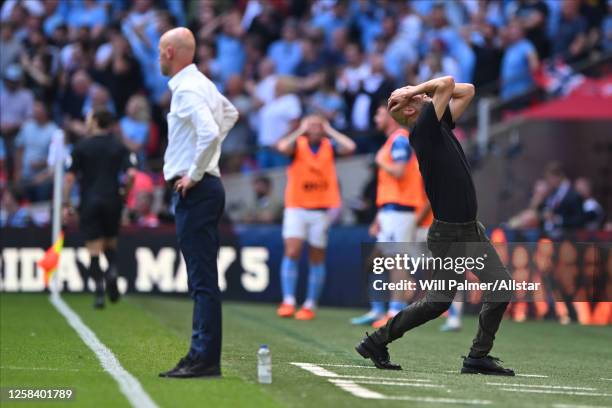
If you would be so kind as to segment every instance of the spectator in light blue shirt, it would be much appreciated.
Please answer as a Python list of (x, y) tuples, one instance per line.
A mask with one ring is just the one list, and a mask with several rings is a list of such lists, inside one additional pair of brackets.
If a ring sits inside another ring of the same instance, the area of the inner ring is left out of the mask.
[(28, 208), (21, 203), (23, 198), (20, 190), (16, 188), (12, 187), (6, 189), (2, 197), (0, 208), (0, 227), (5, 228), (5, 227), (20, 228), (27, 227), (30, 222), (30, 217)]
[(67, 22), (68, 26), (77, 28), (84, 27), (94, 28), (97, 27), (103, 27), (107, 22), (107, 16), (105, 7), (94, 0), (84, 0), (81, 2), (74, 2), (67, 18)]
[(336, 1), (331, 10), (325, 10), (314, 16), (311, 22), (313, 28), (319, 28), (323, 30), (328, 46), (332, 41), (332, 36), (335, 31), (341, 28), (345, 28), (348, 24), (348, 18), (346, 4), (341, 1)]
[(43, 25), (43, 31), (47, 37), (52, 37), (53, 34), (56, 28), (65, 23), (65, 14), (66, 5), (64, 5), (62, 9), (60, 2), (45, 1), (44, 5), (45, 9), (45, 15)]
[(302, 53), (300, 44), (297, 40), (298, 35), (296, 23), (289, 19), (284, 25), (282, 31), (282, 38), (272, 43), (268, 50), (268, 57), (274, 61), (278, 73), (282, 75), (294, 75), (297, 67), (300, 62), (302, 57)]
[(507, 34), (509, 42), (502, 58), (501, 67), (501, 96), (503, 100), (508, 100), (527, 92), (534, 86), (534, 81), (532, 71), (536, 69), (539, 63), (536, 50), (532, 43), (525, 39), (522, 27), (518, 22), (514, 21), (509, 24)]
[(325, 73), (324, 79), (319, 88), (313, 95), (308, 105), (309, 113), (319, 114), (325, 117), (332, 125), (336, 129), (347, 129), (346, 109), (346, 105), (343, 97), (336, 91), (335, 86), (336, 74), (334, 69), (328, 69)]
[(350, 3), (353, 8), (353, 19), (361, 34), (361, 43), (363, 48), (368, 52), (374, 51), (373, 50), (376, 38), (383, 34), (383, 22), (385, 11), (374, 2), (361, 1), (361, 2)]
[(15, 142), (17, 149), (17, 162), (20, 164), (15, 175), (15, 179), (25, 187), (29, 198), (33, 201), (42, 201), (50, 198), (51, 186), (51, 173), (49, 172), (47, 163), (49, 148), (54, 132), (59, 128), (49, 118), (49, 113), (47, 108), (43, 102), (39, 101), (34, 103), (32, 119), (26, 121), (21, 128)]
[(124, 143), (130, 151), (137, 155), (139, 169), (143, 170), (146, 157), (146, 146), (149, 137), (150, 121), (150, 107), (145, 97), (141, 95), (134, 95), (128, 101), (126, 108), (127, 115), (120, 119), (119, 123)]
[(220, 82), (225, 84), (232, 75), (241, 74), (245, 61), (246, 55), (242, 39), (242, 29), (240, 23), (240, 14), (232, 13), (224, 17), (222, 33), (217, 36), (216, 47), (217, 45), (217, 60), (220, 71)]

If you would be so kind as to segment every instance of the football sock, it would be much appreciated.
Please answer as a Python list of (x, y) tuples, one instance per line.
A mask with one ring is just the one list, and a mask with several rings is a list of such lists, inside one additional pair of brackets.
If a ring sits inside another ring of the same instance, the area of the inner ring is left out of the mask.
[(385, 302), (381, 301), (372, 301), (370, 302), (371, 306), (371, 310), (370, 311), (378, 315), (381, 315), (385, 313)]
[(325, 280), (326, 271), (324, 262), (316, 264), (310, 262), (307, 293), (305, 305), (303, 306), (311, 309), (315, 308), (320, 297)]
[(294, 305), (296, 302), (295, 298), (295, 294), (298, 276), (298, 261), (290, 258), (285, 255), (282, 260), (281, 267), (281, 286), (283, 297), (283, 303), (285, 303)]
[(397, 301), (391, 301), (389, 304), (389, 312), (392, 313), (397, 314), (397, 313), (405, 308), (407, 304), (405, 302)]
[(97, 256), (91, 256), (89, 270), (89, 274), (96, 284), (96, 290), (102, 289), (98, 287), (101, 283), (102, 277), (102, 273), (99, 262), (99, 256), (95, 255)]
[(109, 248), (104, 251), (104, 253), (106, 258), (108, 262), (108, 269), (106, 270), (110, 270), (115, 266), (116, 258), (116, 252), (117, 252), (115, 248)]

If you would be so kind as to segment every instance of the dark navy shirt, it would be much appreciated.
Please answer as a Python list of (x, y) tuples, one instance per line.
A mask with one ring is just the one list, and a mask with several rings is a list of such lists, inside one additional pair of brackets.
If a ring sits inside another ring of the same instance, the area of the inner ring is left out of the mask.
[(431, 204), (434, 217), (439, 220), (449, 222), (466, 222), (475, 220), (477, 212), (477, 203), (475, 190), (469, 165), (461, 146), (452, 131), (454, 124), (448, 106), (442, 119), (438, 120), (433, 103), (428, 103), (423, 108), (411, 133), (410, 142), (416, 154), (419, 164), (420, 171), (423, 178), (427, 195)]

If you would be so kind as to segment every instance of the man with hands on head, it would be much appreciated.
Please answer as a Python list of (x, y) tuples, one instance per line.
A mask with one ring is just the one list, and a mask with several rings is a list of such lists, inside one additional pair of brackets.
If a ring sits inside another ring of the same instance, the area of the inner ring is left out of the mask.
[[(316, 114), (303, 119), (297, 129), (280, 140), (275, 147), (284, 154), (293, 158), (287, 170), (288, 179), (285, 194), (285, 208), (283, 220), (283, 234), (285, 251), (281, 266), (281, 286), (283, 297), (282, 302), (276, 312), (279, 317), (294, 317), (298, 320), (311, 320), (315, 318), (317, 305), (325, 280), (325, 252), (330, 221), (330, 210), (339, 208), (341, 204), (340, 192), (335, 167), (335, 154), (348, 155), (354, 152), (356, 145), (350, 138), (332, 128), (326, 119)], [(298, 277), (298, 266), (304, 241), (309, 243), (309, 273), (306, 298), (302, 308), (296, 312), (296, 289)]]
[[(476, 220), (477, 210), (476, 194), (469, 165), (461, 146), (452, 132), (455, 123), (467, 108), (475, 93), (473, 85), (454, 82), (453, 78), (448, 76), (431, 80), (416, 86), (407, 86), (393, 91), (388, 102), (388, 109), (397, 122), (411, 127), (410, 143), (417, 157), (420, 170), (435, 219), (428, 232), (427, 243), (433, 257), (483, 257), (485, 266), (482, 270), (472, 270), (481, 282), (510, 281), (511, 278), (485, 233), (484, 226)], [(379, 369), (402, 369), (390, 361), (387, 345), (402, 336), (406, 332), (437, 317), (449, 308), (456, 292), (456, 288), (449, 289), (448, 280), (463, 280), (464, 276), (452, 270), (435, 269), (431, 279), (447, 281), (445, 290), (431, 290), (423, 298), (404, 309), (387, 322), (386, 326), (365, 337), (355, 348), (362, 357), (371, 359)], [(513, 370), (502, 367), (499, 360), (489, 354), (505, 310), (511, 298), (511, 292), (506, 290), (484, 293), (477, 332), (468, 355), (464, 359), (461, 373), (474, 373), (513, 376)]]
[(174, 190), (175, 215), (178, 243), (186, 262), (189, 291), (194, 302), (191, 342), (188, 354), (171, 370), (161, 373), (161, 377), (183, 378), (220, 376), (221, 338), (221, 302), (218, 281), (217, 258), (219, 250), (218, 224), (224, 210), (225, 194), (221, 181), (218, 163), (221, 152), (221, 143), (238, 119), (238, 111), (197, 68), (193, 63), (195, 51), (195, 40), (191, 31), (182, 27), (167, 31), (161, 38), (159, 45), (161, 74), (171, 77), (168, 85), (172, 93), (170, 109), (168, 116), (168, 144), (164, 157), (164, 178)]

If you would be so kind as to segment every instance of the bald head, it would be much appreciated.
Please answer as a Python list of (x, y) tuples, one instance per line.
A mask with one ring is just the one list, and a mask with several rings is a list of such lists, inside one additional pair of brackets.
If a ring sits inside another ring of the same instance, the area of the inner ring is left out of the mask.
[(189, 29), (182, 27), (178, 27), (165, 32), (160, 39), (159, 50), (160, 65), (162, 73), (167, 76), (173, 76), (182, 69), (193, 62), (195, 51), (195, 39), (193, 34)]

